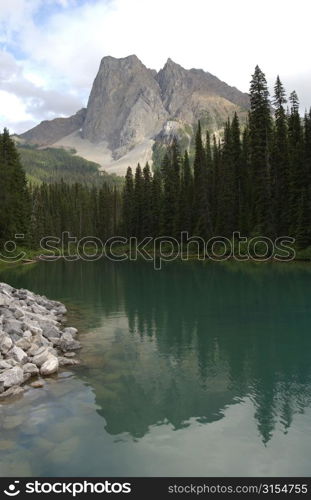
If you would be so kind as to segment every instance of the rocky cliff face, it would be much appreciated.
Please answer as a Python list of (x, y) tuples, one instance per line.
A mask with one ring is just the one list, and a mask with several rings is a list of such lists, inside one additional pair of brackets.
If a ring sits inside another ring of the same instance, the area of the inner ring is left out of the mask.
[(210, 123), (212, 129), (219, 128), (227, 118), (230, 113), (234, 110), (238, 110), (249, 107), (249, 96), (228, 85), (209, 73), (195, 69), (186, 70), (169, 58), (164, 67), (155, 77), (158, 82), (161, 89), (161, 93), (164, 106), (171, 118), (190, 124), (196, 123), (198, 119), (207, 119)]
[(154, 141), (161, 141), (164, 136), (168, 142), (170, 130), (174, 134), (178, 131), (186, 131), (187, 136), (191, 135), (192, 126), (199, 120), (212, 131), (220, 129), (227, 118), (236, 111), (243, 116), (249, 105), (249, 96), (228, 85), (209, 73), (195, 69), (186, 70), (169, 59), (158, 73), (145, 67), (135, 55), (120, 59), (109, 57), (103, 58), (92, 88), (86, 110), (82, 109), (75, 115), (69, 118), (62, 118), (44, 122), (20, 136), (27, 141), (44, 146), (50, 145), (73, 147), (85, 158), (99, 162), (105, 168), (118, 173), (123, 173), (128, 164), (143, 160), (150, 160)]
[(168, 116), (162, 102), (160, 88), (151, 71), (146, 68), (135, 55), (120, 59), (109, 57), (102, 58), (99, 70), (93, 85), (89, 99), (86, 116), (82, 131), (82, 137), (94, 143), (106, 141), (110, 149), (120, 156), (126, 153), (128, 149), (144, 140), (153, 136), (159, 132)]

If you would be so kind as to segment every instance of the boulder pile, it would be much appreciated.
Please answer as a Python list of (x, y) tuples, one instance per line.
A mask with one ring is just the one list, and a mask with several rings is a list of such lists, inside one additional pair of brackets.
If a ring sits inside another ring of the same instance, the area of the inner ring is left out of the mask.
[(5, 398), (18, 395), (24, 391), (24, 384), (28, 382), (35, 387), (43, 386), (41, 378), (57, 373), (60, 367), (77, 365), (78, 361), (74, 359), (76, 350), (80, 349), (81, 345), (76, 339), (78, 329), (71, 327), (64, 327), (65, 316), (67, 312), (66, 308), (62, 303), (48, 299), (44, 296), (37, 295), (25, 289), (16, 289), (6, 283), (0, 283), (0, 401)]

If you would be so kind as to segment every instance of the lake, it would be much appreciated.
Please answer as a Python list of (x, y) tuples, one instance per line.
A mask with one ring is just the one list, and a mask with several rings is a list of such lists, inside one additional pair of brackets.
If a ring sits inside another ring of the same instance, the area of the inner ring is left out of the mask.
[(29, 389), (18, 401), (0, 405), (0, 476), (23, 476), (309, 476), (311, 471), (311, 266), (295, 264), (269, 264), (177, 262), (165, 265), (161, 271), (155, 271), (149, 262), (45, 262), (7, 268), (0, 273), (0, 280), (64, 302), (68, 309), (68, 325), (78, 327), (83, 348), (79, 355), (81, 366), (61, 371), (58, 376), (47, 379), (43, 389)]

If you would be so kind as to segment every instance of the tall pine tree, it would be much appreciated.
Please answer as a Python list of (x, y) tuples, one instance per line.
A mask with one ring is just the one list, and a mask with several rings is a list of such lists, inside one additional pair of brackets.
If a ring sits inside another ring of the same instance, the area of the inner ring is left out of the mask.
[(252, 210), (252, 228), (254, 232), (258, 234), (269, 235), (273, 233), (271, 206), (270, 173), (270, 165), (271, 143), (272, 121), (270, 111), (270, 106), (269, 95), (266, 78), (264, 74), (257, 65), (255, 71), (252, 77), (250, 88), (250, 102), (249, 127), (250, 149), (250, 159), (251, 173), (252, 177), (251, 181), (254, 187), (254, 194)]
[(195, 235), (200, 235), (206, 238), (212, 234), (212, 227), (208, 199), (208, 174), (206, 157), (206, 153), (203, 145), (202, 138), (201, 125), (199, 121), (195, 139), (194, 177), (194, 201), (193, 224)]
[(271, 174), (271, 178), (272, 200), (274, 212), (274, 222), (276, 233), (280, 237), (288, 234), (289, 228), (288, 198), (289, 194), (289, 164), (288, 141), (288, 135), (286, 114), (284, 106), (287, 102), (284, 88), (278, 75), (274, 89), (274, 96), (273, 103), (275, 110), (275, 121), (273, 139), (272, 155), (271, 160), (272, 165)]

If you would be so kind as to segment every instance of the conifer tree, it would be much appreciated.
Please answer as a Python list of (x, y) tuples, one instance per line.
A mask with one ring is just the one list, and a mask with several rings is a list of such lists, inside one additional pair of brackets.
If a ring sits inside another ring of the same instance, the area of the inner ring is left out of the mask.
[(309, 194), (310, 194), (311, 184), (311, 108), (308, 113), (305, 113), (304, 122), (304, 159), (306, 178), (306, 182), (308, 189)]
[(305, 204), (305, 208), (306, 212), (305, 217), (309, 224), (311, 224), (311, 108), (309, 112), (305, 114), (304, 123), (304, 161), (305, 183), (305, 197), (306, 199)]
[(271, 161), (272, 166), (271, 173), (272, 207), (274, 210), (274, 223), (276, 234), (280, 236), (288, 234), (289, 226), (288, 206), (289, 186), (289, 164), (288, 143), (287, 120), (284, 106), (287, 102), (284, 88), (278, 75), (274, 89), (274, 98), (273, 103), (275, 110), (275, 121), (273, 143)]
[(24, 171), (21, 165), (18, 153), (14, 142), (11, 138), (7, 129), (4, 129), (3, 134), (0, 134), (0, 177), (1, 181), (0, 186), (0, 240), (4, 241), (15, 237), (15, 234), (24, 235), (23, 244), (27, 243), (27, 235), (29, 226), (31, 205)]
[(239, 230), (242, 214), (243, 198), (245, 194), (243, 189), (243, 185), (242, 176), (243, 176), (242, 161), (241, 134), (239, 121), (236, 111), (232, 119), (231, 128), (231, 151), (232, 171), (234, 191), (233, 196), (233, 220), (234, 230)]
[(173, 224), (171, 236), (179, 238), (181, 229), (180, 224), (180, 212), (179, 214), (180, 206), (180, 198), (181, 176), (180, 174), (181, 170), (181, 157), (178, 142), (176, 137), (174, 137), (172, 144), (170, 148), (171, 163), (172, 173), (172, 188), (174, 184), (174, 188), (172, 191), (173, 196), (172, 198)]
[(168, 150), (164, 157), (161, 168), (163, 179), (163, 229), (166, 235), (178, 237), (180, 229), (179, 226), (179, 210), (180, 206), (179, 202), (180, 190), (180, 154), (177, 141), (174, 137), (173, 143), (168, 148)]
[(217, 224), (218, 214), (219, 198), (220, 184), (220, 176), (221, 154), (221, 149), (219, 141), (217, 142), (215, 134), (213, 134), (212, 159), (212, 170), (210, 183), (211, 183), (210, 190), (209, 188), (210, 196), (209, 203), (212, 221), (212, 226), (214, 229), (214, 235), (218, 232)]
[(164, 235), (171, 235), (173, 230), (174, 222), (173, 206), (174, 194), (174, 176), (172, 175), (172, 171), (170, 159), (168, 151), (164, 155), (161, 166), (161, 170), (163, 181), (163, 229)]
[(134, 233), (134, 187), (133, 176), (131, 167), (128, 167), (125, 178), (125, 183), (123, 191), (122, 217), (123, 225), (123, 234), (128, 237), (132, 236)]
[(150, 168), (148, 162), (147, 162), (143, 170), (143, 197), (142, 220), (142, 237), (151, 236), (150, 232), (152, 227), (152, 178)]
[(295, 230), (295, 235), (296, 243), (299, 248), (305, 248), (311, 245), (311, 237), (310, 214), (310, 201), (307, 195), (307, 189), (303, 187), (298, 205), (298, 209), (297, 226)]
[(162, 181), (162, 177), (161, 172), (159, 168), (156, 168), (152, 180), (151, 202), (152, 214), (152, 222), (151, 229), (152, 227), (152, 232), (151, 236), (156, 237), (161, 236), (161, 233), (163, 225), (162, 215), (163, 209), (163, 202)]
[(235, 190), (235, 181), (232, 157), (232, 145), (231, 124), (229, 119), (224, 127), (224, 138), (222, 148), (220, 171), (220, 178), (218, 202), (217, 232), (222, 236), (229, 237), (231, 236), (234, 225), (234, 221), (235, 199), (236, 195)]
[(143, 219), (143, 204), (144, 198), (143, 187), (144, 189), (142, 172), (140, 164), (138, 163), (135, 174), (134, 189), (134, 235), (139, 239), (141, 238), (143, 225), (142, 223)]
[(291, 106), (290, 110), (290, 114), (288, 118), (288, 135), (289, 157), (289, 230), (291, 235), (295, 236), (299, 228), (301, 216), (302, 193), (304, 189), (306, 176), (304, 169), (304, 151), (303, 132), (300, 115), (299, 114), (299, 103), (298, 96), (294, 90), (290, 95), (290, 102)]
[[(98, 196), (99, 216), (99, 221), (98, 237), (104, 242), (109, 238), (115, 235), (113, 228), (113, 219), (112, 215), (113, 209), (113, 197), (112, 188), (104, 183), (99, 190)], [(131, 206), (129, 203), (129, 216), (126, 223), (122, 227), (124, 232), (126, 229), (127, 231), (126, 235), (129, 236), (133, 229), (133, 178), (132, 181), (132, 201)], [(124, 207), (122, 206), (122, 207), (124, 211)]]
[(212, 192), (214, 188), (213, 183), (214, 179), (213, 178), (214, 173), (213, 168), (212, 149), (211, 144), (211, 140), (210, 135), (208, 129), (206, 132), (205, 150), (206, 154), (207, 181), (207, 193), (208, 197), (207, 198), (211, 223), (211, 227), (213, 227), (214, 209), (212, 202)]
[(202, 140), (201, 125), (198, 121), (198, 128), (196, 133), (195, 142), (194, 174), (194, 213), (193, 224), (195, 235), (199, 235), (205, 238), (212, 234), (212, 230), (208, 199), (208, 178), (206, 158), (206, 152), (205, 152)]
[(241, 156), (242, 173), (241, 176), (241, 189), (240, 210), (239, 229), (243, 236), (248, 236), (252, 231), (252, 215), (254, 192), (253, 178), (250, 163), (250, 146), (249, 127), (247, 123), (242, 133)]
[(42, 196), (42, 189), (46, 189), (46, 185), (44, 183), (40, 188), (37, 186), (30, 190), (31, 202), (31, 213), (29, 231), (29, 242), (30, 246), (34, 249), (38, 248), (41, 239), (48, 234), (53, 234), (53, 230), (52, 223), (50, 215), (46, 210), (46, 206), (44, 203), (46, 200), (46, 196)]
[(253, 215), (253, 221), (252, 228), (255, 233), (260, 233), (266, 235), (272, 234), (273, 230), (272, 226), (271, 209), (270, 174), (271, 133), (272, 129), (272, 121), (270, 111), (269, 95), (266, 78), (264, 74), (257, 65), (255, 71), (252, 77), (250, 88), (250, 106), (251, 106), (249, 118), (250, 152), (250, 163), (252, 171), (252, 181), (254, 185), (254, 194), (252, 211)]
[(190, 235), (192, 232), (192, 217), (193, 195), (193, 179), (189, 159), (188, 153), (189, 152), (185, 151), (182, 164), (181, 188), (180, 195), (180, 221), (179, 225), (182, 231), (186, 231)]

